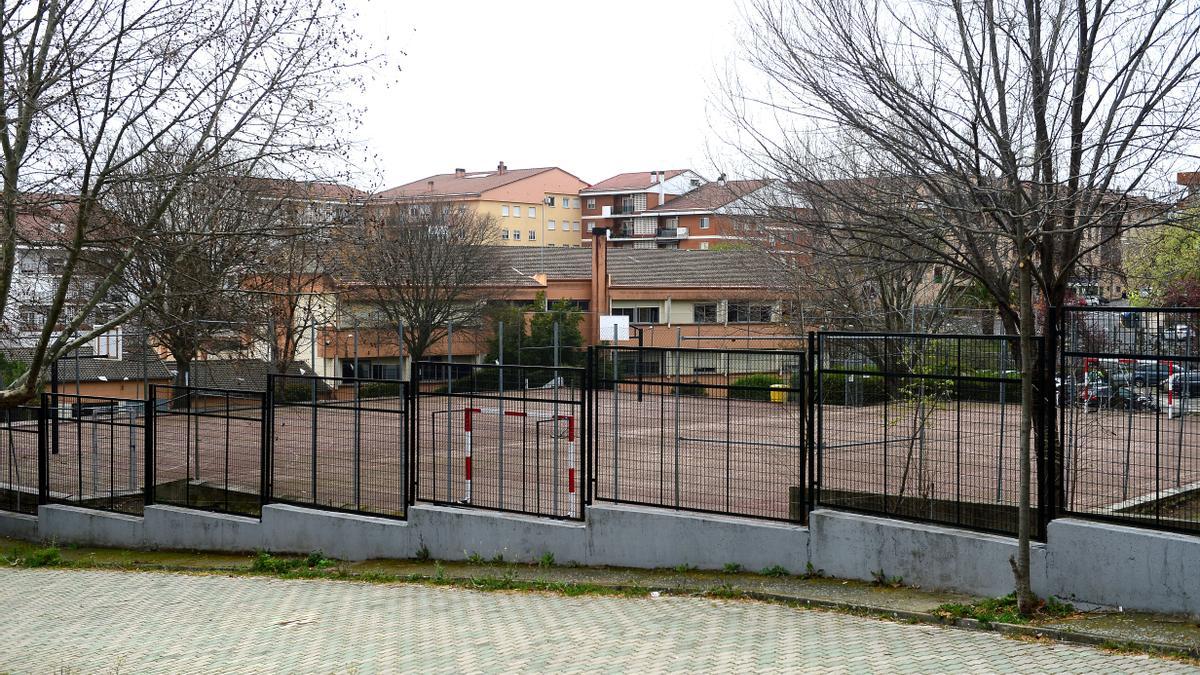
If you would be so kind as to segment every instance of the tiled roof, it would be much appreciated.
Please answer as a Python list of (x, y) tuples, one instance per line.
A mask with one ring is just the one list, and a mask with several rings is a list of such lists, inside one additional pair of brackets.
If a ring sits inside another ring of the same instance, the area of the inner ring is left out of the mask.
[(523, 169), (508, 169), (504, 171), (466, 172), (461, 176), (455, 173), (442, 174), (431, 176), (386, 190), (373, 196), (377, 200), (398, 199), (429, 196), (430, 197), (458, 195), (475, 195), (552, 170), (553, 167)]
[(301, 181), (286, 179), (256, 178), (253, 182), (253, 186), (273, 196), (284, 198), (299, 199), (328, 200), (352, 200), (365, 198), (369, 193), (353, 187), (336, 183), (316, 181)]
[[(219, 389), (235, 389), (257, 391), (265, 391), (267, 386), (267, 376), (272, 370), (272, 365), (261, 359), (245, 358), (247, 359), (209, 359), (193, 361), (190, 365), (189, 380), (193, 387), (209, 387)], [(307, 362), (293, 361), (287, 367), (286, 374), (293, 376), (310, 376), (315, 374)], [(324, 389), (330, 389), (328, 382), (321, 382)]]
[(716, 210), (768, 184), (768, 180), (736, 180), (723, 183), (716, 182), (704, 184), (649, 211), (650, 213), (659, 212), (689, 211), (693, 210), (701, 212)]
[[(599, 182), (581, 191), (581, 193), (609, 191), (616, 190), (631, 190), (648, 189), (657, 184), (658, 181), (650, 177), (657, 172), (647, 171), (640, 172), (622, 173)], [(683, 173), (687, 169), (677, 169), (664, 171), (667, 179), (673, 178)]]
[[(650, 288), (711, 287), (764, 287), (764, 265), (760, 254), (752, 251), (697, 251), (681, 249), (640, 249), (610, 248), (608, 252), (608, 267), (613, 286), (640, 286)], [(587, 248), (564, 248), (498, 247), (495, 254), (502, 271), (498, 284), (529, 287), (539, 285), (530, 277), (544, 273), (551, 282), (556, 279), (591, 279), (591, 250)]]
[[(59, 359), (59, 383), (76, 380), (76, 363), (78, 363), (78, 380), (87, 382), (104, 381), (142, 380), (144, 376), (150, 380), (170, 380), (172, 374), (161, 359), (151, 350), (145, 350), (145, 357), (143, 361), (143, 350), (131, 340), (123, 340), (123, 359), (93, 357), (93, 348), (85, 346), (78, 350), (79, 359), (75, 359), (75, 352), (71, 352)], [(4, 350), (5, 355), (12, 360), (28, 364), (32, 360), (33, 348), (15, 348)]]

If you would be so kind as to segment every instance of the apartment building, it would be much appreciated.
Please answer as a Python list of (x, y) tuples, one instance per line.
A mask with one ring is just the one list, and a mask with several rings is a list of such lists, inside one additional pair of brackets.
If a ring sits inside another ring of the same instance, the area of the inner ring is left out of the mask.
[(707, 183), (706, 179), (690, 169), (674, 169), (624, 173), (613, 176), (580, 191), (583, 207), (582, 216), (585, 222), (584, 243), (590, 245), (591, 238), (589, 234), (593, 228), (602, 228), (615, 236), (610, 243), (617, 245), (635, 237), (639, 240), (638, 248), (677, 248), (680, 232), (661, 229), (659, 219), (649, 212), (692, 190), (696, 189)]
[[(787, 322), (785, 298), (767, 283), (767, 273), (759, 253), (751, 251), (715, 251), (611, 249), (601, 237), (589, 248), (534, 249), (526, 247), (494, 247), (499, 276), (476, 290), (477, 296), (499, 303), (527, 305), (542, 297), (547, 304), (566, 299), (584, 313), (583, 332), (588, 345), (599, 342), (599, 315), (627, 315), (634, 330), (630, 340), (621, 344), (667, 347), (740, 348), (796, 348), (800, 342)], [(409, 368), (409, 354), (399, 352), (397, 327), (373, 328), (363, 317), (379, 316), (373, 306), (375, 295), (349, 281), (334, 280), (327, 290), (330, 305), (338, 304), (338, 316), (318, 329), (316, 372), (351, 375), (356, 360), (360, 374), (388, 378)], [(492, 326), (456, 327), (451, 344), (443, 337), (424, 354), (427, 360), (477, 361), (486, 353)]]
[(478, 213), (491, 216), (497, 224), (495, 243), (502, 246), (545, 247), (551, 248), (578, 247), (582, 245), (581, 190), (589, 184), (558, 167), (510, 169), (501, 160), (494, 171), (469, 171), (460, 168), (451, 173), (430, 176), (377, 193), (371, 199), (374, 205), (397, 205), (417, 209), (436, 203), (468, 204)]

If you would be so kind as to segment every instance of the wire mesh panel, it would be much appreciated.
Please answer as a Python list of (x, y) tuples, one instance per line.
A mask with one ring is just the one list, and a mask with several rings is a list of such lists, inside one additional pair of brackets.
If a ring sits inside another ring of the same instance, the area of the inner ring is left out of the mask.
[(1200, 309), (1155, 309), (1072, 307), (1062, 309), (1060, 327), (1062, 346), (1059, 379), (1060, 450), (1063, 473), (1061, 508), (1068, 513), (1136, 525), (1200, 533)]
[(261, 515), (265, 395), (261, 392), (210, 388), (156, 385), (151, 387), (151, 397), (156, 401), (151, 421), (154, 442), (153, 487), (154, 500), (159, 503), (244, 515)]
[(586, 369), (575, 367), (534, 366), (419, 362), (417, 366), (418, 406), (417, 497), (421, 500), (563, 518), (582, 519), (584, 506), (585, 453), (583, 418)]
[[(819, 333), (815, 384), (818, 479), (817, 501), (821, 506), (902, 517), (1009, 534), (1017, 533), (1020, 468), (1021, 386), (1016, 341), (1006, 337), (891, 334)], [(1030, 457), (1032, 521), (1037, 523), (1037, 455)], [(1031, 438), (1033, 450), (1040, 446)]]
[(603, 346), (595, 348), (592, 366), (593, 396), (592, 401), (595, 499), (699, 511), (798, 521), (805, 517), (805, 370), (807, 357), (804, 352), (780, 351), (649, 348)]
[(397, 380), (322, 378), (310, 376), (272, 375), (268, 383), (273, 396), (271, 455), (271, 500), (400, 518), (406, 515), (409, 479), (407, 384)]
[(46, 438), (43, 429), (43, 411), (38, 404), (5, 409), (0, 417), (0, 429), (4, 446), (0, 454), (0, 510), (36, 515), (39, 495), (39, 450), (41, 442)]
[(47, 430), (49, 435), (46, 468), (49, 501), (124, 513), (141, 514), (143, 509), (145, 446), (145, 402), (140, 400), (59, 393), (45, 395), (49, 398)]

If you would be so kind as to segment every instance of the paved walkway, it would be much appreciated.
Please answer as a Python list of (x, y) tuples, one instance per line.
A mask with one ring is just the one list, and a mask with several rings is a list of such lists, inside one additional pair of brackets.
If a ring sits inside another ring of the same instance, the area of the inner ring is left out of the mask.
[(0, 630), (0, 671), (19, 672), (422, 672), (529, 671), (650, 672), (662, 671), (983, 672), (1186, 672), (1186, 666), (1170, 661), (1109, 654), (1088, 647), (1016, 641), (998, 635), (886, 621), (758, 603), (675, 598), (631, 599), (562, 596), (531, 593), (489, 593), (425, 586), (69, 570), (4, 570), (0, 572), (0, 603), (9, 610)]

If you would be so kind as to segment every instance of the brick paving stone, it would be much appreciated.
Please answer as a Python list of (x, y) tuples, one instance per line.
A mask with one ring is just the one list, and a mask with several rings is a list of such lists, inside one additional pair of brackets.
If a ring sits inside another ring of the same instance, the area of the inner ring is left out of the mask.
[(593, 672), (777, 672), (790, 671), (906, 673), (937, 672), (1200, 672), (1181, 663), (1139, 656), (1110, 654), (1085, 646), (1015, 641), (996, 634), (916, 625), (759, 603), (664, 597), (653, 599), (569, 597), (536, 593), (489, 593), (414, 585), (77, 570), (0, 570), (0, 601), (10, 608), (9, 619), (0, 625), (0, 672), (166, 672)]

